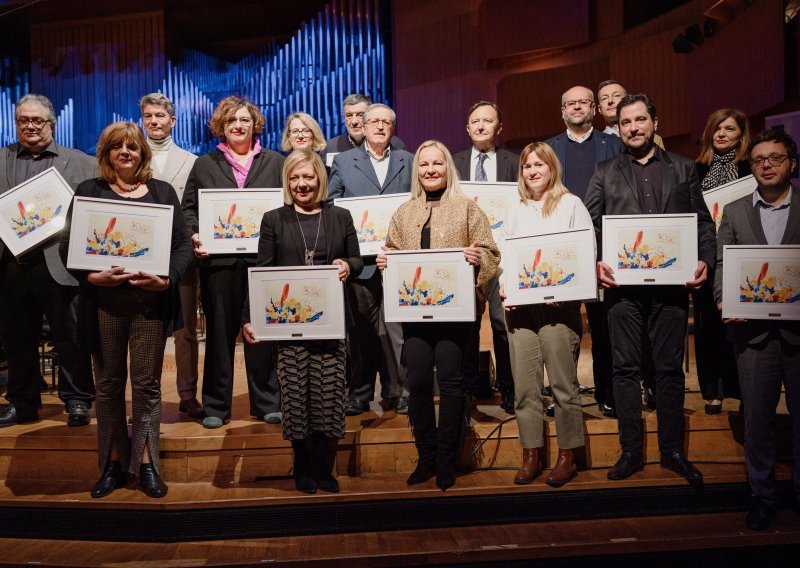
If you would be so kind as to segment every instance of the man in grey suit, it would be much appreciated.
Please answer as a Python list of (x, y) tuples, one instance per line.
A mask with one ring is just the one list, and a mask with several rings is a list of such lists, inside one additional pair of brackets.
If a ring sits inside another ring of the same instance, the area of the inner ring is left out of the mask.
[[(43, 316), (47, 318), (59, 364), (59, 396), (66, 406), (69, 426), (82, 426), (89, 423), (91, 405), (94, 399), (94, 386), (89, 352), (78, 347), (76, 337), (76, 309), (77, 282), (65, 268), (58, 254), (58, 240), (51, 240), (16, 258), (0, 242), (0, 338), (6, 350), (9, 364), (8, 405), (0, 416), (0, 428), (37, 420), (41, 401), (41, 393), (38, 349), (43, 325)], [(51, 167), (55, 168), (73, 189), (80, 183), (95, 176), (96, 160), (82, 152), (62, 147), (53, 138), (56, 119), (52, 103), (43, 95), (27, 94), (16, 103), (15, 117), (18, 142), (0, 150), (0, 194), (5, 192)]]
[[(172, 130), (176, 122), (175, 109), (173, 103), (162, 93), (149, 93), (140, 100), (140, 109), (144, 126), (147, 133), (147, 142), (152, 152), (153, 177), (170, 183), (177, 193), (178, 199), (182, 200), (184, 191), (188, 177), (197, 156), (177, 146), (172, 138)], [(203, 418), (203, 407), (197, 399), (198, 367), (197, 311), (198, 305), (199, 280), (197, 267), (192, 263), (180, 280), (179, 289), (184, 327), (174, 334), (178, 394), (180, 398), (179, 411), (187, 414), (192, 418)]]
[[(775, 511), (775, 497), (774, 468), (776, 460), (775, 414), (783, 385), (786, 392), (786, 403), (792, 419), (795, 507), (800, 511), (800, 364), (800, 321), (727, 320), (734, 344), (745, 415), (744, 447), (751, 498), (746, 524), (750, 529), (763, 530), (769, 526)], [(797, 144), (785, 131), (767, 130), (751, 139), (747, 152), (758, 189), (752, 194), (726, 205), (717, 237), (717, 253), (715, 287), (715, 298), (719, 304), (722, 300), (723, 274), (723, 254), (725, 245), (800, 245), (800, 189), (790, 184), (791, 173), (797, 166)]]
[(622, 452), (618, 462), (608, 471), (608, 479), (623, 480), (643, 468), (643, 430), (641, 412), (640, 383), (643, 334), (649, 334), (655, 366), (655, 383), (658, 406), (658, 439), (661, 467), (672, 470), (693, 483), (702, 481), (702, 475), (686, 458), (684, 452), (684, 417), (683, 413), (685, 381), (683, 363), (688, 314), (688, 291), (700, 288), (707, 281), (708, 267), (716, 258), (715, 227), (702, 196), (696, 164), (687, 158), (663, 151), (654, 144), (657, 117), (655, 106), (645, 94), (623, 97), (618, 106), (621, 137), (627, 151), (597, 165), (587, 191), (584, 203), (591, 214), (600, 242), (603, 215), (653, 215), (687, 213), (697, 213), (698, 262), (692, 279), (683, 286), (667, 285), (617, 285), (610, 265), (602, 261), (597, 262), (597, 279), (606, 292), (605, 301), (612, 349), (613, 383)]
[[(502, 129), (502, 115), (497, 104), (492, 101), (481, 100), (472, 105), (467, 114), (466, 129), (473, 146), (454, 155), (453, 159), (461, 181), (494, 182), (516, 182), (518, 178), (519, 157), (513, 153), (497, 147), (497, 139)], [(514, 388), (504, 311), (499, 294), (499, 282), (497, 274), (488, 283), (488, 306), (493, 339), (497, 388), (501, 394), (500, 406), (508, 413), (514, 414)], [(468, 390), (472, 394), (481, 397), (491, 393), (481, 393), (481, 387), (477, 384), (480, 331), (481, 321), (479, 317), (465, 352), (464, 372)]]
[[(405, 370), (401, 364), (402, 342), (402, 329), (400, 323), (386, 323), (383, 316), (382, 303), (383, 290), (381, 277), (373, 258), (365, 258), (365, 266), (360, 276), (351, 282), (349, 300), (357, 322), (349, 332), (348, 350), (350, 366), (349, 373), (349, 395), (346, 411), (347, 415), (357, 415), (369, 409), (369, 404), (374, 397), (376, 371), (380, 371), (384, 394), (394, 402), (397, 413), (408, 413), (408, 385)], [(334, 156), (329, 183), (329, 202), (336, 198), (377, 195), (410, 192), (413, 155), (404, 150), (391, 148), (390, 144), (396, 123), (396, 115), (392, 109), (382, 104), (372, 104), (364, 110), (365, 144)]]

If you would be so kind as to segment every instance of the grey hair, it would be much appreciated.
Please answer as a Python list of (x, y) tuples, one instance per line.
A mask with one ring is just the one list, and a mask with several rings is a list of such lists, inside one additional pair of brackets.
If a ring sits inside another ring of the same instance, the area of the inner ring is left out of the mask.
[(162, 93), (155, 92), (143, 96), (139, 102), (140, 112), (144, 113), (144, 107), (148, 105), (157, 105), (165, 108), (171, 118), (175, 116), (175, 108), (172, 102)]
[(18, 118), (19, 107), (24, 104), (33, 102), (42, 105), (47, 110), (47, 121), (51, 123), (51, 124), (54, 129), (56, 125), (56, 116), (54, 106), (53, 104), (46, 96), (38, 94), (29, 93), (22, 96), (16, 103), (15, 114), (15, 118)]
[(367, 102), (367, 105), (372, 105), (372, 101), (371, 98), (362, 93), (353, 93), (346, 96), (342, 103), (342, 107), (347, 106), (353, 106), (363, 102)]
[(374, 103), (370, 105), (365, 109), (363, 120), (365, 124), (368, 119), (368, 116), (371, 111), (381, 108), (386, 109), (390, 112), (393, 129), (396, 128), (396, 113), (387, 105), (380, 103)]

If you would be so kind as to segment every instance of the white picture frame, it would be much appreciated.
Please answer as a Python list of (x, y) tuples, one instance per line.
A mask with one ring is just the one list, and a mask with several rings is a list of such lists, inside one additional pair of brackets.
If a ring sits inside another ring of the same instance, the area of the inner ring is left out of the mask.
[(508, 209), (514, 205), (519, 198), (517, 182), (461, 182), (461, 187), (466, 196), (473, 200), (488, 217), (493, 237), (497, 243), (498, 242)]
[[(335, 265), (314, 266), (282, 267), (254, 267), (248, 269), (250, 310), (251, 323), (257, 340), (302, 340), (345, 339), (344, 287), (338, 276), (339, 267)], [(290, 321), (293, 317), (300, 321)]]
[(682, 285), (693, 280), (698, 260), (697, 229), (697, 213), (685, 214), (637, 215), (604, 215), (602, 219), (602, 260), (612, 268), (615, 281), (620, 285)]
[(94, 271), (100, 271), (117, 266), (123, 267), (126, 273), (147, 272), (168, 277), (172, 238), (173, 205), (132, 202), (76, 196), (73, 201), (67, 268)]
[(545, 234), (506, 238), (502, 254), (504, 271), (502, 277), (506, 295), (505, 306), (513, 306), (582, 300), (598, 300), (595, 251), (595, 232), (593, 226)]
[(711, 215), (712, 219), (715, 223), (716, 231), (718, 231), (726, 205), (745, 196), (750, 195), (757, 189), (757, 183), (753, 175), (749, 175), (709, 190), (703, 192), (703, 197)]
[(436, 249), (407, 251), (386, 251), (387, 267), (383, 274), (384, 315), (387, 322), (471, 322), (475, 320), (476, 309), (475, 300), (475, 270), (465, 259), (463, 249)]
[(392, 216), (399, 206), (410, 199), (410, 193), (402, 193), (370, 196), (342, 198), (334, 199), (334, 205), (347, 209), (351, 214), (356, 231), (361, 255), (366, 256), (371, 256), (379, 254), (385, 244), (389, 226)]
[(723, 252), (722, 317), (777, 321), (788, 320), (800, 320), (800, 245), (725, 245)]
[(262, 217), (266, 212), (284, 205), (282, 188), (252, 188), (230, 189), (202, 188), (198, 190), (198, 214), (199, 228), (198, 233), (204, 249), (211, 255), (224, 254), (257, 254)]
[(72, 189), (55, 168), (51, 167), (2, 194), (0, 198), (0, 237), (12, 254), (17, 257), (31, 250), (52, 237), (59, 234), (64, 226), (68, 208), (73, 195)]

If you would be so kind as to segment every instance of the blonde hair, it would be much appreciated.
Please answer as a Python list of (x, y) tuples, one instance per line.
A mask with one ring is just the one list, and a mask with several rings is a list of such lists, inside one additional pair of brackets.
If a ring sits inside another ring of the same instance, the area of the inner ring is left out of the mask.
[(109, 183), (115, 182), (117, 178), (114, 168), (111, 163), (110, 154), (112, 150), (126, 142), (136, 144), (141, 155), (141, 162), (135, 174), (136, 182), (145, 183), (152, 178), (152, 171), (150, 166), (152, 157), (152, 152), (140, 127), (132, 122), (119, 121), (109, 124), (102, 132), (97, 143), (96, 150), (99, 177)]
[(452, 157), (449, 151), (445, 145), (439, 141), (435, 140), (427, 140), (420, 145), (414, 156), (412, 168), (411, 199), (425, 199), (425, 191), (419, 179), (419, 157), (422, 150), (430, 147), (434, 147), (440, 150), (445, 158), (447, 179), (446, 189), (442, 197), (443, 201), (451, 200), (460, 197), (466, 197), (461, 188), (456, 168)]
[(281, 149), (285, 152), (292, 152), (292, 146), (289, 134), (290, 123), (294, 119), (300, 120), (305, 126), (311, 130), (312, 136), (312, 147), (314, 151), (318, 152), (326, 147), (326, 140), (317, 121), (309, 114), (301, 112), (296, 112), (289, 115), (286, 120), (281, 142)]
[(319, 156), (316, 152), (306, 149), (293, 151), (284, 162), (282, 172), (283, 196), (285, 205), (292, 205), (294, 202), (292, 194), (289, 188), (289, 178), (293, 170), (299, 165), (307, 162), (311, 164), (318, 178), (318, 186), (315, 198), (315, 203), (322, 203), (328, 196), (328, 179), (324, 164)]
[(543, 142), (534, 142), (527, 145), (523, 150), (520, 156), (518, 172), (518, 193), (522, 202), (527, 203), (531, 196), (525, 181), (523, 168), (531, 154), (535, 154), (550, 169), (551, 177), (546, 189), (547, 199), (542, 210), (542, 216), (547, 217), (554, 212), (561, 198), (570, 192), (562, 180), (562, 168), (560, 162), (553, 149), (547, 144)]

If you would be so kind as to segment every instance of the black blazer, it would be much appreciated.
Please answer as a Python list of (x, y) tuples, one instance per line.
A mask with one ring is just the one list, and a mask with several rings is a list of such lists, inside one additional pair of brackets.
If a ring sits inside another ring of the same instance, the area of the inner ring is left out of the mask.
[[(748, 160), (743, 160), (736, 163), (737, 167), (737, 179), (748, 176), (752, 174), (751, 168)], [(710, 166), (699, 162), (697, 162), (697, 166), (698, 174), (701, 183), (705, 177), (708, 173), (710, 169)]]
[[(516, 154), (501, 148), (496, 148), (497, 168), (497, 182), (515, 182), (518, 178), (519, 156)], [(457, 172), (461, 181), (470, 181), (471, 157), (472, 147), (453, 155), (453, 158)]]
[[(663, 214), (697, 213), (698, 259), (704, 261), (710, 269), (714, 266), (716, 255), (716, 243), (715, 226), (703, 198), (695, 162), (679, 155), (663, 151), (656, 146), (656, 154), (662, 162), (662, 192), (661, 201)], [(584, 201), (594, 223), (600, 248), (602, 241), (601, 231), (603, 215), (637, 215), (644, 214), (635, 182), (630, 153), (624, 152), (611, 159), (598, 164), (590, 181)]]
[[(237, 188), (232, 168), (221, 151), (216, 149), (196, 159), (187, 181), (182, 204), (183, 212), (191, 235), (196, 234), (199, 230), (198, 207), (198, 188)], [(274, 151), (262, 149), (253, 159), (244, 187), (255, 188), (282, 188), (282, 169), (285, 158)], [(237, 258), (244, 258), (250, 265), (255, 262), (255, 255), (214, 255), (209, 258), (198, 262), (198, 266), (224, 266), (234, 264)]]
[[(261, 225), (256, 266), (304, 266), (304, 246), (296, 215), (292, 205), (286, 205), (265, 213)], [(322, 208), (322, 218), (327, 246), (327, 263), (331, 264), (336, 259), (343, 259), (350, 267), (349, 280), (358, 277), (364, 266), (352, 217), (349, 211), (326, 203)], [(250, 320), (249, 297), (243, 308), (242, 322), (249, 324)], [(353, 321), (346, 307), (348, 323)]]

